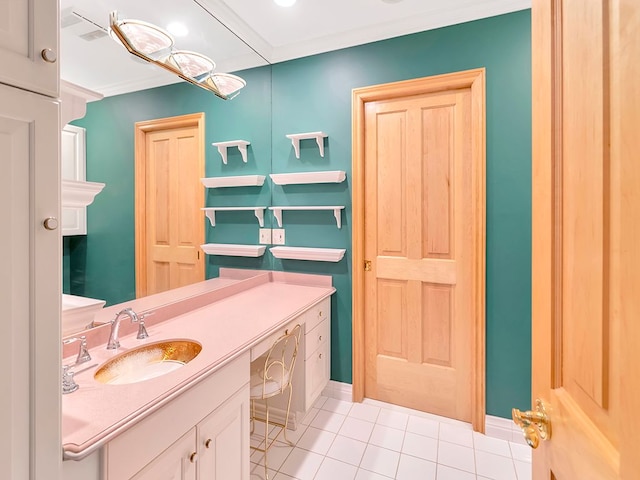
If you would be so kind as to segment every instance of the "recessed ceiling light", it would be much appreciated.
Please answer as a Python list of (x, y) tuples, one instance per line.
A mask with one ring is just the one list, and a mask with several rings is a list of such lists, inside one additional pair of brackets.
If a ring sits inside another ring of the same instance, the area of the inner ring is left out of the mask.
[(296, 0), (274, 0), (275, 3), (280, 6), (284, 7), (288, 7), (293, 5), (294, 3), (295, 5)]
[(181, 37), (186, 36), (189, 32), (187, 28), (184, 24), (177, 22), (173, 22), (168, 25), (167, 26), (167, 30), (175, 36), (177, 37)]

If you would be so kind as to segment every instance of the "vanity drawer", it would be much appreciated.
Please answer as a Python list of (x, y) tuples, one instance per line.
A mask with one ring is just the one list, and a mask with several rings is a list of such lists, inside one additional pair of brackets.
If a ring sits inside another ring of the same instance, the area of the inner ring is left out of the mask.
[[(293, 328), (299, 323), (301, 323), (301, 319), (296, 319), (278, 330), (251, 348), (251, 362), (252, 362), (263, 355), (265, 355), (273, 345), (278, 338), (283, 335), (288, 331)], [(301, 328), (301, 338), (304, 334), (304, 328)], [(302, 343), (302, 338), (300, 340)]]
[(324, 320), (330, 318), (331, 308), (331, 299), (332, 298), (328, 297), (312, 307), (303, 314), (306, 327), (306, 332), (310, 332)]
[(323, 321), (310, 331), (306, 330), (305, 341), (305, 358), (307, 359), (323, 344), (328, 341), (330, 334), (330, 320), (326, 317)]

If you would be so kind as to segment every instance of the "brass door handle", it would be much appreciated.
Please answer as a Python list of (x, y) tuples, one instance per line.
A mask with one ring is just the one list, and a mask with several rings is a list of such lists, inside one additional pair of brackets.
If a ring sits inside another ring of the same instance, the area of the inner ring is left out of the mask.
[(534, 449), (538, 447), (540, 440), (548, 440), (551, 436), (551, 423), (546, 411), (545, 406), (541, 399), (536, 399), (536, 406), (535, 411), (521, 411), (516, 408), (512, 409), (512, 416), (514, 423), (522, 429), (524, 437), (528, 445)]

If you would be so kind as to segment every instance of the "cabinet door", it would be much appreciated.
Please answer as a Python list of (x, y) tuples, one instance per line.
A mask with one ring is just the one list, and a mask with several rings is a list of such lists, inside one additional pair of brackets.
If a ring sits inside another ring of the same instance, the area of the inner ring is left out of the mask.
[[(16, 86), (53, 97), (57, 97), (59, 86), (58, 36), (59, 12), (57, 0), (1, 0), (0, 5), (0, 68), (0, 82)], [(45, 50), (49, 63), (42, 57)]]
[(316, 350), (305, 362), (305, 403), (307, 412), (311, 408), (326, 386), (330, 378), (330, 361), (329, 342), (326, 342)]
[(198, 447), (200, 454), (198, 467), (199, 471), (198, 480), (249, 480), (249, 389), (247, 385), (200, 423), (198, 427)]
[(132, 480), (195, 480), (197, 459), (196, 448), (196, 430), (193, 428), (179, 439), (160, 455), (132, 478)]
[[(65, 180), (86, 181), (86, 150), (85, 143), (86, 131), (84, 128), (71, 125), (66, 125), (62, 128), (61, 141), (61, 178)], [(63, 203), (62, 210), (62, 235), (87, 235), (87, 207), (66, 207)]]
[(2, 310), (0, 333), (5, 348), (0, 348), (0, 384), (4, 388), (0, 400), (0, 424), (3, 432), (0, 436), (0, 462), (3, 478), (59, 479), (61, 465), (60, 410), (61, 406), (60, 353), (61, 247), (60, 231), (44, 229), (43, 220), (59, 216), (59, 192), (58, 153), (59, 145), (58, 106), (57, 101), (0, 84), (0, 203), (3, 213), (0, 240), (0, 303)]

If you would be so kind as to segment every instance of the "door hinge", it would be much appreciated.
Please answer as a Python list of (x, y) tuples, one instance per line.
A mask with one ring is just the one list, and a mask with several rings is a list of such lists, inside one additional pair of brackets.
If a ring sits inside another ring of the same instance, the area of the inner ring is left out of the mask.
[(371, 271), (371, 261), (369, 260), (365, 260), (364, 263), (364, 271)]

